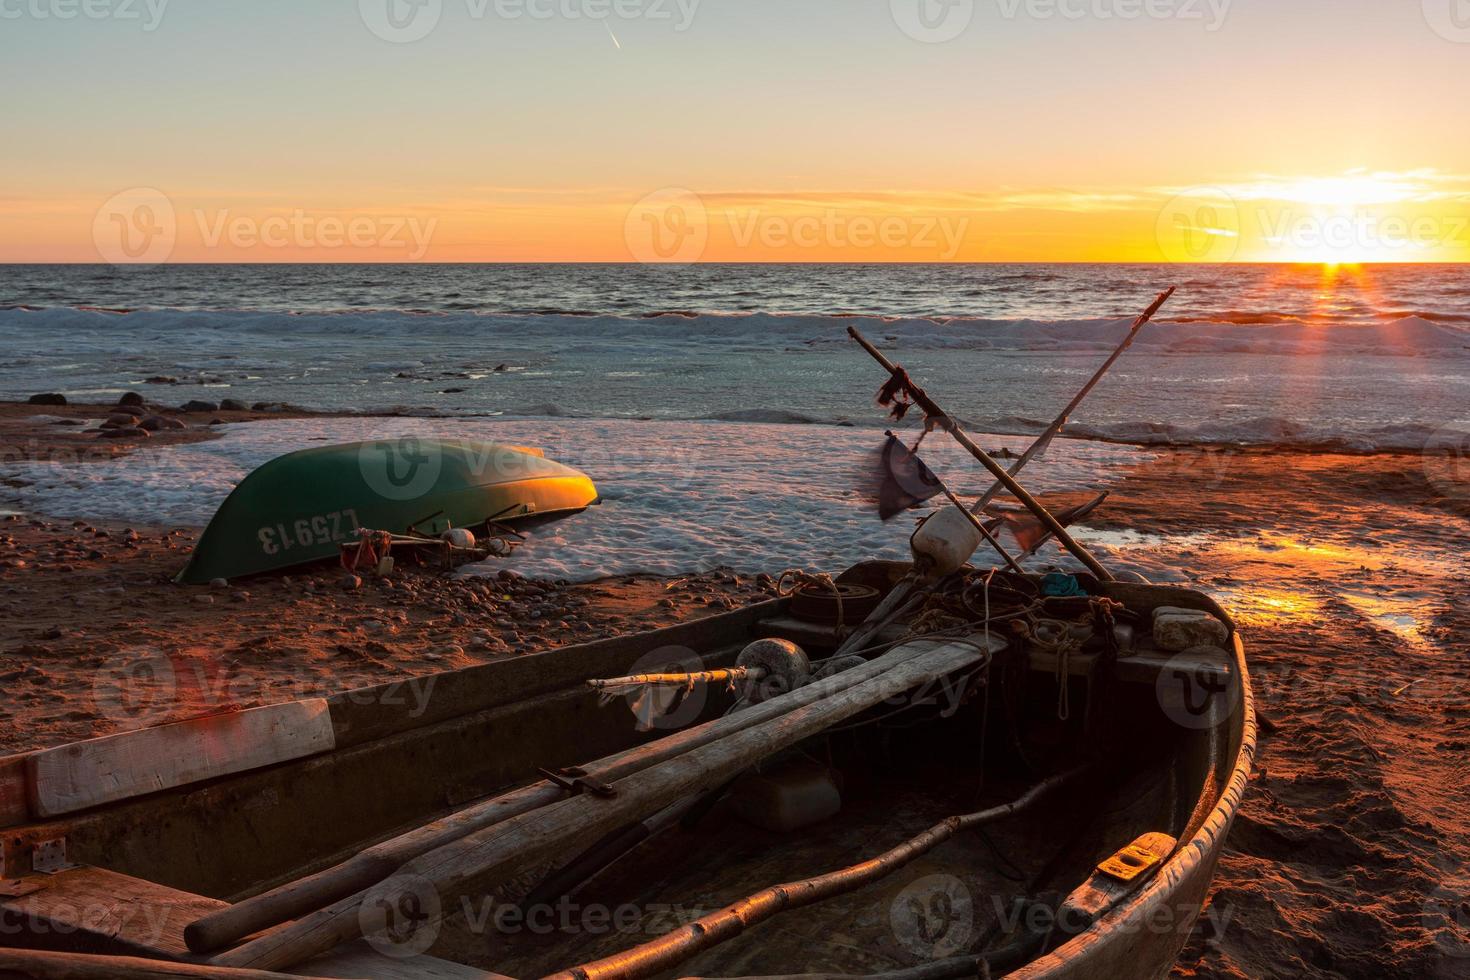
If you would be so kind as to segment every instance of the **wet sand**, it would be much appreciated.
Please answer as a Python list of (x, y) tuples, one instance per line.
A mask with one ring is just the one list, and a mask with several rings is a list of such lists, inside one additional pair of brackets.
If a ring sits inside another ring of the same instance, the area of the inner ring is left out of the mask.
[[(1161, 581), (1189, 581), (1223, 598), (1244, 629), (1258, 701), (1266, 720), (1257, 772), (1219, 869), (1214, 896), (1175, 973), (1187, 977), (1470, 977), (1470, 572), (1463, 541), (1470, 504), (1462, 460), (1189, 450), (1165, 454), (1129, 470), (1081, 537), (1105, 545), (1112, 561)], [(674, 580), (640, 576), (571, 587), (514, 578), (449, 583), (426, 571), (348, 589), (334, 569), (260, 578), (216, 590), (171, 584), (198, 529), (123, 527), (13, 516), (0, 523), (0, 614), (12, 627), (0, 646), (0, 681), (8, 693), (13, 722), (0, 731), (0, 752), (16, 751), (183, 716), (245, 707), (459, 667), (622, 631), (642, 630), (769, 597), (770, 581), (720, 572)], [(9, 453), (31, 444), (18, 421), (0, 443)], [(167, 681), (159, 690), (136, 683), (139, 671)]]
[(1243, 629), (1263, 725), (1258, 767), (1218, 872), (1210, 907), (1176, 968), (1176, 976), (1215, 978), (1277, 977), (1470, 978), (1470, 569), (1464, 547), (1470, 488), (1454, 467), (1464, 461), (1406, 456), (1357, 457), (1189, 452), (1176, 454), (1131, 472), (1093, 524), (1096, 528), (1178, 535), (1141, 546), (1140, 564), (1162, 579), (1166, 565), (1223, 599)]

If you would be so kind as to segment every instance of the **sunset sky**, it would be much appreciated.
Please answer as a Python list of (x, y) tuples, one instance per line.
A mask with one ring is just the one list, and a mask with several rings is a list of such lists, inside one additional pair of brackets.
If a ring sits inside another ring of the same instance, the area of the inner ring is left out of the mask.
[(653, 0), (0, 0), (0, 59), (6, 150), (0, 160), (0, 261), (653, 261), (1429, 261), (1470, 259), (1470, 133), (1462, 100), (1470, 85), (1470, 11), (1458, 0)]

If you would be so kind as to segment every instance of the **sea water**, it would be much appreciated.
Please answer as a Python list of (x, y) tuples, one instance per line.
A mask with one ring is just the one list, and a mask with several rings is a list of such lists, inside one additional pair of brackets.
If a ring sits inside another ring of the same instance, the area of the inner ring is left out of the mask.
[(1041, 431), (1124, 335), (1133, 317), (1164, 287), (1178, 286), (1177, 295), (1073, 420), (1067, 435), (1150, 444), (1217, 442), (1321, 448), (1419, 450), (1470, 426), (1470, 277), (1461, 266), (913, 265), (757, 265), (668, 267), (629, 265), (289, 265), (118, 267), (99, 266), (0, 266), (0, 398), (57, 390), (77, 400), (109, 400), (129, 389), (166, 404), (227, 398), (327, 409), (500, 416), (882, 425), (872, 402), (882, 373), (846, 334), (854, 326), (910, 369), (951, 412), (982, 431), (1024, 434)]

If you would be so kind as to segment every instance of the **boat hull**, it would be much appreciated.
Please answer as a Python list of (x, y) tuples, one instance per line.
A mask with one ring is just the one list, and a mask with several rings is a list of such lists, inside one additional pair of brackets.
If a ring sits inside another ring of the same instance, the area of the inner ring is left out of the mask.
[[(327, 866), (425, 819), (538, 778), (536, 771), (580, 763), (660, 736), (635, 733), (625, 710), (604, 707), (582, 681), (660, 668), (676, 658), (704, 668), (728, 667), (744, 644), (757, 637), (794, 638), (817, 649), (832, 628), (793, 621), (785, 599), (652, 633), (626, 636), (326, 698), (332, 746), (288, 762), (156, 790), (150, 783), (106, 807), (39, 814), (51, 769), (35, 758), (0, 760), (0, 791), (7, 770), (22, 780), (22, 805), (2, 837), (7, 872), (14, 876), (44, 841), (67, 840), (67, 858), (187, 893), (234, 901)], [(1109, 799), (1092, 800), (1100, 836), (1075, 854), (1058, 852), (1062, 881), (1083, 881), (1097, 861), (1140, 832), (1166, 829), (1182, 843), (1151, 881), (1080, 935), (1010, 975), (1023, 978), (1165, 977), (1189, 937), (1246, 786), (1255, 753), (1256, 725), (1243, 645), (1234, 635), (1229, 656), (1240, 694), (1208, 726), (1179, 726), (1156, 693), (1172, 682), (1168, 657), (1139, 653), (1118, 659), (1117, 713), (1130, 718), (1152, 713), (1143, 730), (1171, 745), (1156, 769), (1139, 769), (1135, 783), (1111, 785)], [(603, 902), (651, 908), (676, 896), (696, 896), (705, 910), (791, 875), (825, 871), (870, 853), (961, 809), (973, 792), (975, 772), (949, 767), (973, 755), (976, 732), (962, 711), (942, 739), (926, 741), (933, 759), (877, 766), (865, 779), (906, 780), (922, 761), (941, 779), (914, 779), (916, 803), (883, 791), (853, 792), (850, 815), (794, 838), (766, 839), (747, 826), (732, 824), (719, 862), (703, 861), (697, 836), (685, 843), (685, 863), (655, 848), (605, 884)], [(752, 976), (807, 959), (864, 974), (897, 957), (940, 959), (949, 954), (938, 940), (920, 950), (893, 917), (912, 907), (913, 889), (937, 882), (967, 882), (975, 905), (1010, 885), (990, 877), (994, 858), (978, 837), (959, 839), (872, 889), (804, 911), (744, 943), (710, 951), (687, 965), (677, 976)], [(637, 936), (567, 934), (565, 952), (537, 936), (485, 936), (447, 931), (436, 953), (524, 978), (625, 949)], [(1018, 844), (1060, 841), (1074, 832), (1084, 811), (1073, 804), (994, 830), (1020, 855)], [(1109, 584), (1101, 592), (1146, 615), (1161, 605), (1206, 609), (1229, 621), (1208, 597), (1182, 589)], [(224, 718), (206, 720), (222, 746), (239, 755)], [(703, 716), (718, 718), (729, 704), (714, 697)], [(1038, 687), (1056, 668), (1032, 661)]]
[(246, 477), (224, 502), (204, 532), (179, 582), (200, 584), (296, 566), (335, 557), (343, 544), (355, 540), (360, 527), (403, 534), (413, 528), (434, 535), (449, 527), (473, 527), (488, 520), (509, 521), (580, 511), (598, 500), (596, 487), (585, 474), (519, 447), (459, 440), (400, 439), (363, 442), (310, 449), (273, 459)]

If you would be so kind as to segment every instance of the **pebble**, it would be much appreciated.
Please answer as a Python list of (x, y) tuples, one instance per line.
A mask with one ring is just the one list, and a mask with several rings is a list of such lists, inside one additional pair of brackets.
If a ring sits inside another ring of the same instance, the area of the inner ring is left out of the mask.
[(152, 432), (170, 430), (174, 431), (188, 429), (187, 424), (179, 419), (166, 416), (155, 415), (144, 419), (138, 426), (143, 429)]
[(247, 591), (241, 590), (233, 593), (232, 598), (237, 602), (248, 602), (252, 595)]
[(43, 393), (31, 396), (28, 400), (28, 404), (32, 405), (51, 406), (64, 406), (68, 404), (66, 397), (58, 393)]
[(228, 398), (221, 401), (219, 407), (220, 411), (228, 411), (239, 412), (248, 411), (248, 406), (243, 402), (237, 399), (230, 399)]
[(341, 585), (344, 590), (356, 590), (360, 588), (362, 584), (362, 579), (356, 575), (348, 573), (341, 580)]
[(141, 408), (144, 404), (144, 400), (141, 394), (134, 392), (126, 392), (119, 398), (118, 406), (136, 406)]
[(187, 402), (182, 406), (182, 410), (186, 412), (192, 412), (207, 413), (219, 411), (221, 406), (217, 403), (199, 400), (192, 400)]
[(220, 589), (228, 588), (229, 584), (227, 579), (223, 578), (213, 578), (210, 583), (211, 588)]
[(195, 596), (195, 601), (200, 604), (209, 605), (213, 605), (215, 601), (214, 596), (206, 594), (202, 595)]
[(130, 426), (107, 429), (98, 434), (100, 438), (121, 440), (122, 439), (147, 439), (151, 435), (147, 430)]

